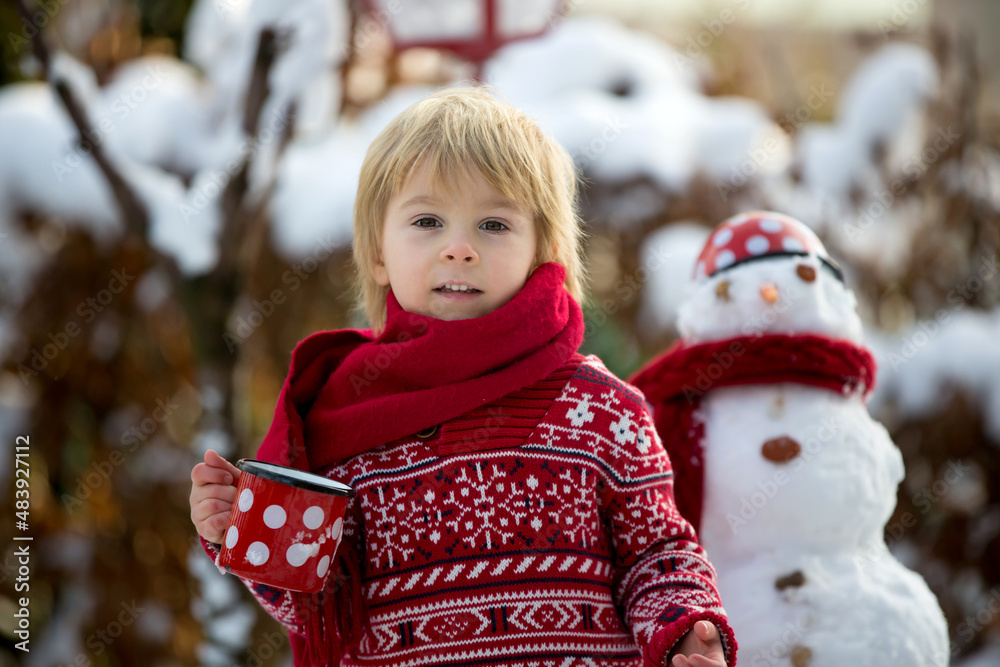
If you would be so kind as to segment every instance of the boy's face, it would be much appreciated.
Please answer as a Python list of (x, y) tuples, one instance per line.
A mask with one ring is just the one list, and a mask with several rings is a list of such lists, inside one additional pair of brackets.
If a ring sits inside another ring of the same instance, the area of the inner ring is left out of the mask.
[[(402, 189), (388, 203), (384, 216), (381, 261), (376, 267), (374, 276), (379, 285), (390, 287), (404, 310), (445, 320), (460, 320), (483, 316), (506, 304), (524, 285), (534, 267), (537, 243), (534, 217), (522, 206), (508, 200), (473, 169), (444, 189), (432, 187), (428, 168), (419, 165)], [(443, 285), (464, 286), (475, 289), (464, 292), (442, 290)]]

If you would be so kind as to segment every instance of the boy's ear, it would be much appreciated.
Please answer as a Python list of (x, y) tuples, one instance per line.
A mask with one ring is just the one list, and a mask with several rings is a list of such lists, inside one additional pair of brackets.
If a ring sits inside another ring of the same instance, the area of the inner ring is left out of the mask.
[(378, 285), (385, 287), (389, 285), (389, 281), (387, 271), (383, 262), (379, 259), (373, 268), (373, 277)]

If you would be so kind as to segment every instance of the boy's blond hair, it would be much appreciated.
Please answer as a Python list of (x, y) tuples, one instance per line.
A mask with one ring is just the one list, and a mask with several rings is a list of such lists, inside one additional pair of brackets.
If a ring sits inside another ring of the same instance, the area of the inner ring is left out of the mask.
[(576, 206), (577, 184), (575, 167), (568, 153), (520, 111), (500, 101), (484, 87), (444, 89), (410, 106), (392, 121), (371, 144), (362, 166), (354, 209), (354, 234), (353, 257), (357, 273), (356, 281), (357, 309), (362, 310), (377, 335), (385, 328), (387, 287), (382, 287), (374, 280), (374, 269), (380, 257), (385, 209), (390, 199), (401, 190), (418, 165), (429, 164), (432, 183), (456, 183), (471, 167), (479, 171), (487, 182), (506, 197), (525, 206), (534, 218), (538, 239), (535, 265), (553, 260), (566, 267), (565, 287), (578, 302), (583, 303), (586, 277), (580, 255), (583, 234)]

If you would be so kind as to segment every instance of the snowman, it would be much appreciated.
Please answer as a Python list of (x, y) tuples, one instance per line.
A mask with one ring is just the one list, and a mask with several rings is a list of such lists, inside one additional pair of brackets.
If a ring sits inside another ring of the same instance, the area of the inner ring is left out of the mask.
[(693, 286), (679, 310), (679, 342), (631, 378), (651, 402), (657, 428), (674, 465), (677, 508), (695, 527), (717, 571), (719, 590), (740, 646), (741, 666), (867, 667), (948, 665), (949, 648), (946, 622), (937, 601), (922, 578), (904, 567), (888, 550), (883, 537), (904, 472), (902, 458), (885, 428), (870, 417), (864, 403), (874, 384), (875, 365), (871, 355), (860, 343), (862, 329), (854, 296), (818, 238), (801, 222), (775, 212), (750, 212), (730, 218), (711, 233), (696, 263)]

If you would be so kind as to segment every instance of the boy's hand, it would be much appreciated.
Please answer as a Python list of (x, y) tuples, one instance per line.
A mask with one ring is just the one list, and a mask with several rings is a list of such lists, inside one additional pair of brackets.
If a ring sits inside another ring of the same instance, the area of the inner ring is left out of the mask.
[(671, 653), (667, 663), (671, 667), (726, 667), (726, 661), (719, 631), (715, 625), (707, 621), (698, 621), (690, 631), (684, 636)]
[(193, 484), (190, 496), (191, 518), (199, 534), (211, 543), (221, 544), (232, 505), (236, 497), (236, 485), (241, 471), (211, 449), (205, 453), (205, 461), (194, 466), (191, 476)]

